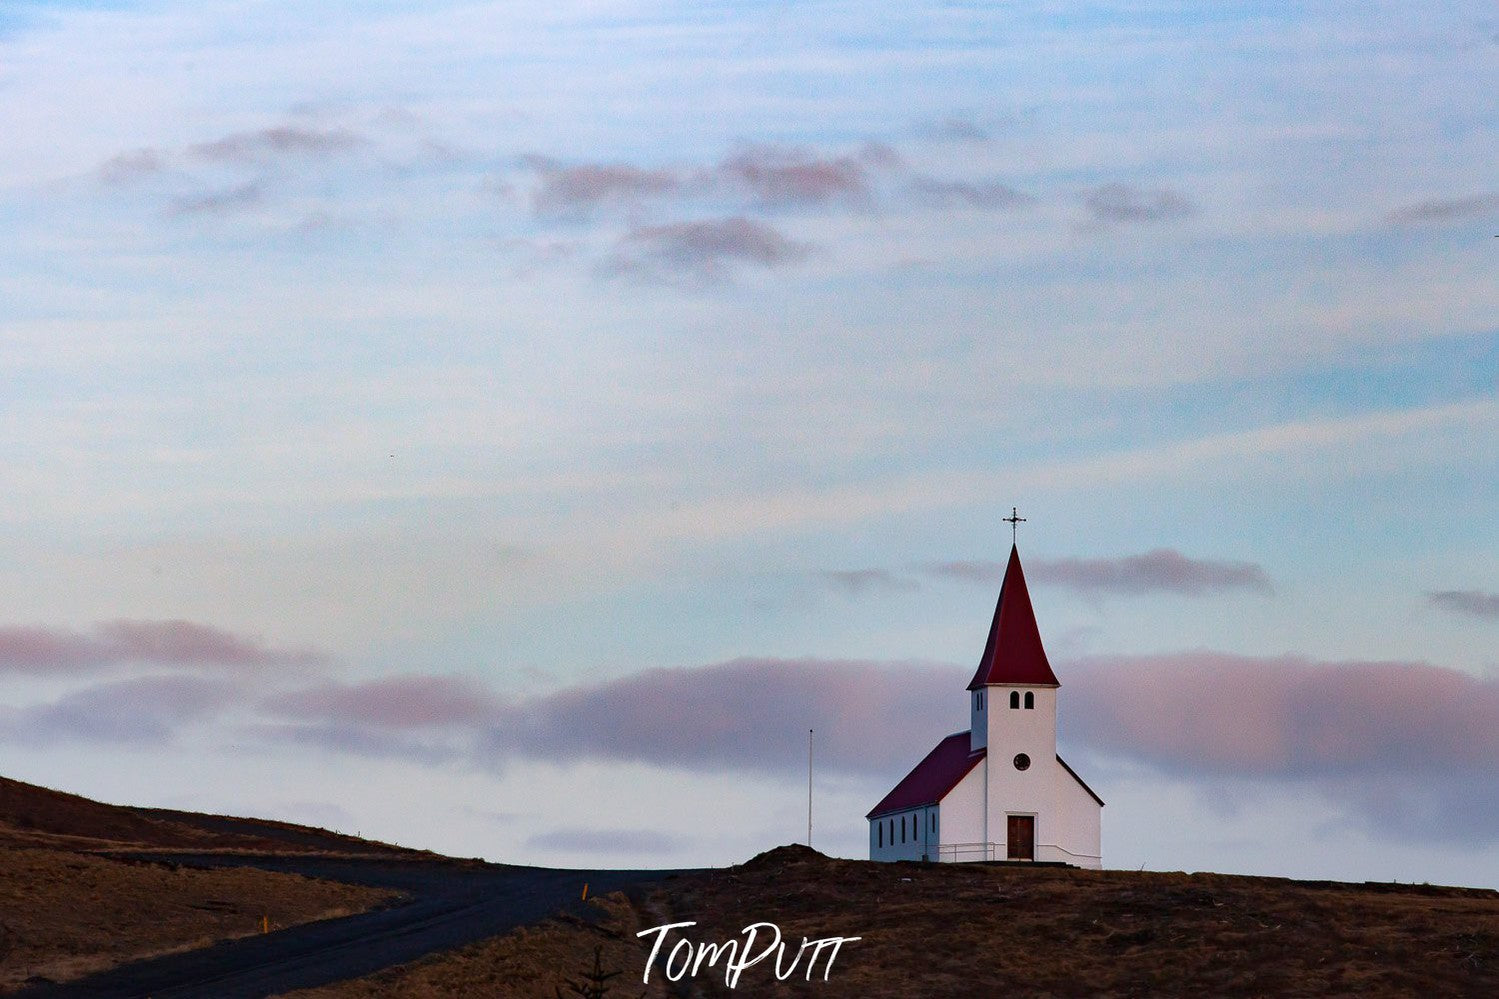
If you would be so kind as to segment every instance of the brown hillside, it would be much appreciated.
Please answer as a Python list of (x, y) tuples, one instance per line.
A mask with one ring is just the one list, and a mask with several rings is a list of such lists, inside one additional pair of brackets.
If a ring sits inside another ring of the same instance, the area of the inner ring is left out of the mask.
[[(844, 945), (824, 982), (825, 959), (806, 982), (805, 960), (789, 980), (777, 983), (769, 961), (747, 969), (733, 992), (725, 987), (722, 970), (704, 969), (676, 994), (706, 996), (815, 996), (837, 999), (1009, 996), (1378, 997), (1499, 995), (1499, 893), (1490, 890), (1383, 884), (1349, 884), (1210, 874), (1102, 871), (979, 865), (885, 864), (830, 859), (802, 847), (781, 847), (734, 868), (686, 876), (654, 885), (622, 911), (601, 905), (596, 926), (565, 919), (361, 980), (307, 993), (308, 999), (430, 999), (479, 994), (497, 997), (548, 995), (546, 967), (557, 986), (590, 964), (595, 946), (604, 945), (607, 968), (623, 972), (608, 995), (638, 996), (647, 953), (635, 930), (689, 919), (699, 923), (686, 932), (693, 943), (731, 941), (751, 922), (775, 921), (796, 949), (802, 937), (859, 936), (862, 940)], [(662, 979), (659, 966), (650, 974), (653, 989)]]
[(233, 850), (287, 852), (369, 853), (413, 852), (321, 829), (268, 820), (236, 818), (172, 810), (137, 808), (107, 804), (83, 797), (0, 777), (0, 846), (41, 846), (80, 850), (131, 848), (200, 851)]
[(219, 940), (260, 932), (264, 924), (272, 929), (359, 912), (393, 899), (392, 892), (251, 869), (200, 870), (170, 864), (127, 861), (62, 850), (11, 847), (0, 850), (0, 992), (14, 989), (33, 976), (61, 982), (141, 957), (207, 946)]

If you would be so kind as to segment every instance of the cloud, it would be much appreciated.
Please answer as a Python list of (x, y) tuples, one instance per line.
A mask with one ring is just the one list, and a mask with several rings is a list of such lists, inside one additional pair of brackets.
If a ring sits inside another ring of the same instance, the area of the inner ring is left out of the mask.
[(252, 162), (269, 158), (290, 156), (313, 158), (327, 157), (352, 150), (364, 144), (366, 140), (358, 134), (346, 129), (321, 129), (287, 125), (283, 125), (232, 134), (216, 140), (189, 146), (188, 153), (202, 159), (219, 162)]
[(724, 160), (716, 170), (719, 177), (744, 189), (762, 207), (781, 208), (838, 203), (860, 206), (867, 204), (871, 197), (866, 168), (860, 159), (852, 157), (823, 157), (809, 150), (762, 146), (754, 146)]
[(0, 739), (31, 744), (49, 744), (60, 741), (78, 741), (132, 744), (162, 744), (170, 742), (180, 727), (210, 717), (229, 705), (237, 694), (239, 686), (226, 679), (197, 676), (153, 676), (98, 684), (68, 694), (51, 703), (11, 710), (0, 716)]
[[(1093, 759), (1140, 765), (1214, 789), (1237, 781), (1316, 790), (1347, 806), (1351, 818), (1384, 835), (1490, 842), (1499, 839), (1499, 793), (1489, 773), (1499, 753), (1499, 679), (1485, 679), (1419, 662), (1318, 662), (1299, 656), (1256, 657), (1200, 650), (1166, 655), (1090, 657), (1058, 665), (1066, 690), (1059, 706), (1064, 743)], [(663, 668), (518, 699), (493, 698), (468, 681), (403, 677), (415, 701), (450, 706), (407, 713), (387, 703), (400, 688), (367, 683), (358, 696), (307, 696), (297, 724), (260, 726), (258, 738), (434, 765), (461, 760), (490, 768), (523, 758), (563, 765), (585, 761), (640, 764), (703, 773), (746, 773), (787, 776), (805, 767), (806, 729), (816, 729), (816, 765), (831, 774), (892, 783), (942, 736), (967, 726), (963, 686), (969, 670), (933, 664), (809, 659), (743, 658), (694, 668)], [(1420, 827), (1417, 816), (1443, 819), (1433, 828)], [(1404, 810), (1397, 824), (1386, 813), (1394, 806)]]
[(326, 661), (322, 655), (310, 650), (279, 649), (265, 644), (261, 639), (237, 634), (214, 626), (181, 620), (118, 620), (98, 623), (85, 633), (64, 628), (12, 626), (0, 627), (0, 672), (31, 674), (76, 673), (125, 664), (190, 668), (209, 666), (243, 668), (280, 665), (309, 665)]
[(1309, 783), (1351, 805), (1372, 830), (1389, 835), (1392, 809), (1408, 817), (1430, 814), (1441, 821), (1420, 828), (1420, 837), (1472, 842), (1499, 841), (1499, 793), (1492, 784), (1492, 762), (1499, 757), (1499, 679), (1485, 679), (1419, 662), (1317, 662), (1294, 656), (1258, 658), (1203, 651), (1159, 656), (1098, 658), (1079, 661), (1062, 672), (1068, 684), (1065, 732), (1074, 741), (1099, 754), (1139, 762), (1168, 773), (1207, 782), (1237, 778)]
[[(562, 762), (605, 760), (714, 771), (776, 772), (805, 761), (805, 729), (816, 728), (819, 761), (833, 771), (886, 773), (910, 764), (908, 757), (963, 721), (963, 670), (918, 664), (822, 660), (741, 659), (697, 668), (655, 669), (598, 684), (572, 687), (522, 699), (503, 699), (467, 678), (415, 675), (357, 684), (319, 684), (263, 700), (258, 708), (267, 721), (244, 730), (259, 741), (295, 743), (366, 756), (394, 756), (431, 764), (466, 756), (490, 767), (514, 757)], [(871, 746), (869, 732), (887, 733)]]
[(623, 852), (649, 854), (662, 854), (679, 850), (683, 844), (680, 838), (671, 836), (654, 829), (632, 829), (567, 827), (531, 835), (524, 844), (529, 849), (590, 853), (604, 853)]
[(167, 209), (166, 214), (171, 217), (184, 217), (198, 215), (220, 215), (229, 214), (259, 205), (264, 200), (262, 187), (253, 181), (175, 200)]
[(933, 141), (947, 142), (984, 143), (991, 138), (986, 130), (970, 119), (959, 116), (951, 116), (938, 120), (924, 122), (917, 126), (916, 132), (919, 137)]
[(130, 183), (145, 177), (165, 172), (168, 166), (167, 155), (158, 150), (149, 148), (142, 148), (121, 153), (104, 162), (98, 169), (98, 174), (101, 181), (111, 185), (120, 185)]
[(270, 715), (291, 719), (319, 719), (398, 730), (471, 725), (492, 718), (500, 703), (485, 687), (469, 679), (449, 676), (407, 675), (359, 683), (328, 683), (275, 695), (262, 702), (261, 710)]
[(613, 266), (614, 270), (668, 276), (674, 274), (693, 276), (703, 279), (716, 279), (724, 276), (729, 264), (751, 264), (766, 268), (774, 268), (802, 259), (808, 252), (807, 245), (791, 240), (769, 224), (742, 217), (732, 217), (638, 227), (629, 232), (620, 240)]
[(436, 739), (430, 731), (415, 732), (404, 730), (391, 731), (378, 727), (378, 723), (370, 719), (293, 723), (250, 724), (239, 728), (241, 734), (256, 743), (274, 746), (296, 745), (373, 759), (396, 759), (429, 766), (435, 766), (474, 756), (472, 746), (462, 740)]
[(1489, 194), (1478, 194), (1464, 197), (1426, 200), (1398, 208), (1388, 214), (1387, 221), (1396, 225), (1411, 225), (1450, 222), (1486, 214), (1499, 210), (1499, 195)]
[(620, 163), (588, 164), (565, 167), (542, 157), (529, 157), (528, 162), (541, 175), (541, 182), (533, 194), (533, 209), (540, 214), (570, 214), (592, 209), (607, 203), (631, 203), (672, 193), (681, 183), (676, 175), (667, 170), (645, 169)]
[(489, 734), (490, 749), (498, 757), (517, 755), (563, 762), (597, 758), (687, 769), (787, 773), (805, 764), (806, 729), (816, 729), (817, 760), (829, 770), (855, 774), (900, 775), (941, 736), (966, 723), (962, 670), (918, 664), (805, 659), (745, 659), (694, 668), (655, 669), (594, 685), (572, 688), (518, 702)]
[[(1189, 558), (1172, 549), (1157, 549), (1138, 555), (1109, 558), (1028, 559), (1025, 563), (1026, 578), (1033, 584), (1062, 586), (1087, 593), (1133, 595), (1166, 591), (1193, 596), (1233, 590), (1247, 590), (1267, 594), (1274, 592), (1270, 579), (1259, 565), (1248, 562)], [(999, 583), (1003, 577), (1004, 563), (992, 561), (962, 560), (919, 564), (913, 568), (934, 576), (974, 583)]]
[(956, 560), (950, 561), (917, 564), (913, 568), (931, 575), (965, 582), (982, 583), (997, 583), (1002, 580), (1005, 567), (1003, 563), (985, 560)]
[(912, 197), (917, 203), (938, 208), (960, 207), (992, 210), (1016, 208), (1034, 203), (1034, 198), (998, 181), (948, 181), (920, 176), (911, 183)]
[(919, 589), (919, 585), (916, 581), (893, 574), (888, 570), (876, 568), (824, 571), (815, 575), (833, 589), (852, 595), (856, 595), (868, 591), (881, 591), (892, 592), (913, 591)]
[(1195, 214), (1195, 205), (1184, 195), (1166, 188), (1148, 189), (1120, 183), (1113, 183), (1094, 188), (1083, 196), (1084, 207), (1097, 222), (1105, 224), (1116, 223), (1143, 223), (1165, 221), (1184, 218)]
[(1429, 602), (1433, 605), (1452, 612), (1469, 616), (1492, 620), (1499, 620), (1499, 595), (1476, 590), (1456, 591), (1430, 591), (1426, 595)]
[(1072, 558), (1031, 560), (1026, 567), (1027, 578), (1035, 583), (1061, 586), (1085, 592), (1134, 595), (1155, 592), (1169, 592), (1196, 596), (1214, 592), (1246, 590), (1267, 594), (1274, 592), (1269, 577), (1259, 565), (1250, 562), (1209, 560), (1189, 558), (1172, 549), (1156, 549), (1140, 555), (1090, 559)]

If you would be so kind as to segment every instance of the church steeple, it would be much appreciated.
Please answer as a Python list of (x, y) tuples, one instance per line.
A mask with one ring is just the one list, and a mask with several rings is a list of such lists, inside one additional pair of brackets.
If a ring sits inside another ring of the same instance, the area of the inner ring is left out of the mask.
[(973, 691), (988, 685), (1029, 685), (1059, 687), (1060, 683), (1051, 669), (1044, 650), (1016, 548), (1013, 544), (984, 653), (973, 679), (966, 689)]

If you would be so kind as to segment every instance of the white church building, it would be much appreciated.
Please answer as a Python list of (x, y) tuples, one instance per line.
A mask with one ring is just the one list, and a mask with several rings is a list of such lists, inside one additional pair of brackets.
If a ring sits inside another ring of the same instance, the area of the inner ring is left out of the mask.
[(1058, 862), (1089, 869), (1101, 867), (1101, 800), (1056, 752), (1056, 708), (1059, 682), (1047, 661), (1017, 551), (1012, 547), (984, 654), (969, 686), (971, 729), (944, 738), (868, 813), (871, 860)]

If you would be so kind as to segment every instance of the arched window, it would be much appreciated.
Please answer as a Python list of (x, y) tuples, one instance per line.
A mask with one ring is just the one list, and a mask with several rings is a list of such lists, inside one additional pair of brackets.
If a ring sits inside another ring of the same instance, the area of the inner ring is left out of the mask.
[(1025, 693), (1024, 700), (1024, 708), (1028, 710), (1034, 708), (1034, 693), (1029, 691)]
[(889, 836), (892, 847), (895, 843), (894, 820), (892, 817), (889, 821)]
[(906, 825), (906, 816), (902, 815), (901, 820), (900, 828), (901, 842), (906, 843), (907, 834)]
[(884, 823), (876, 822), (877, 836), (877, 846), (883, 849), (884, 841)]
[(1010, 709), (1017, 709), (1020, 707), (1019, 692), (1013, 691), (1010, 694)]
[(929, 815), (929, 829), (934, 832), (936, 828), (936, 813), (932, 811)]

